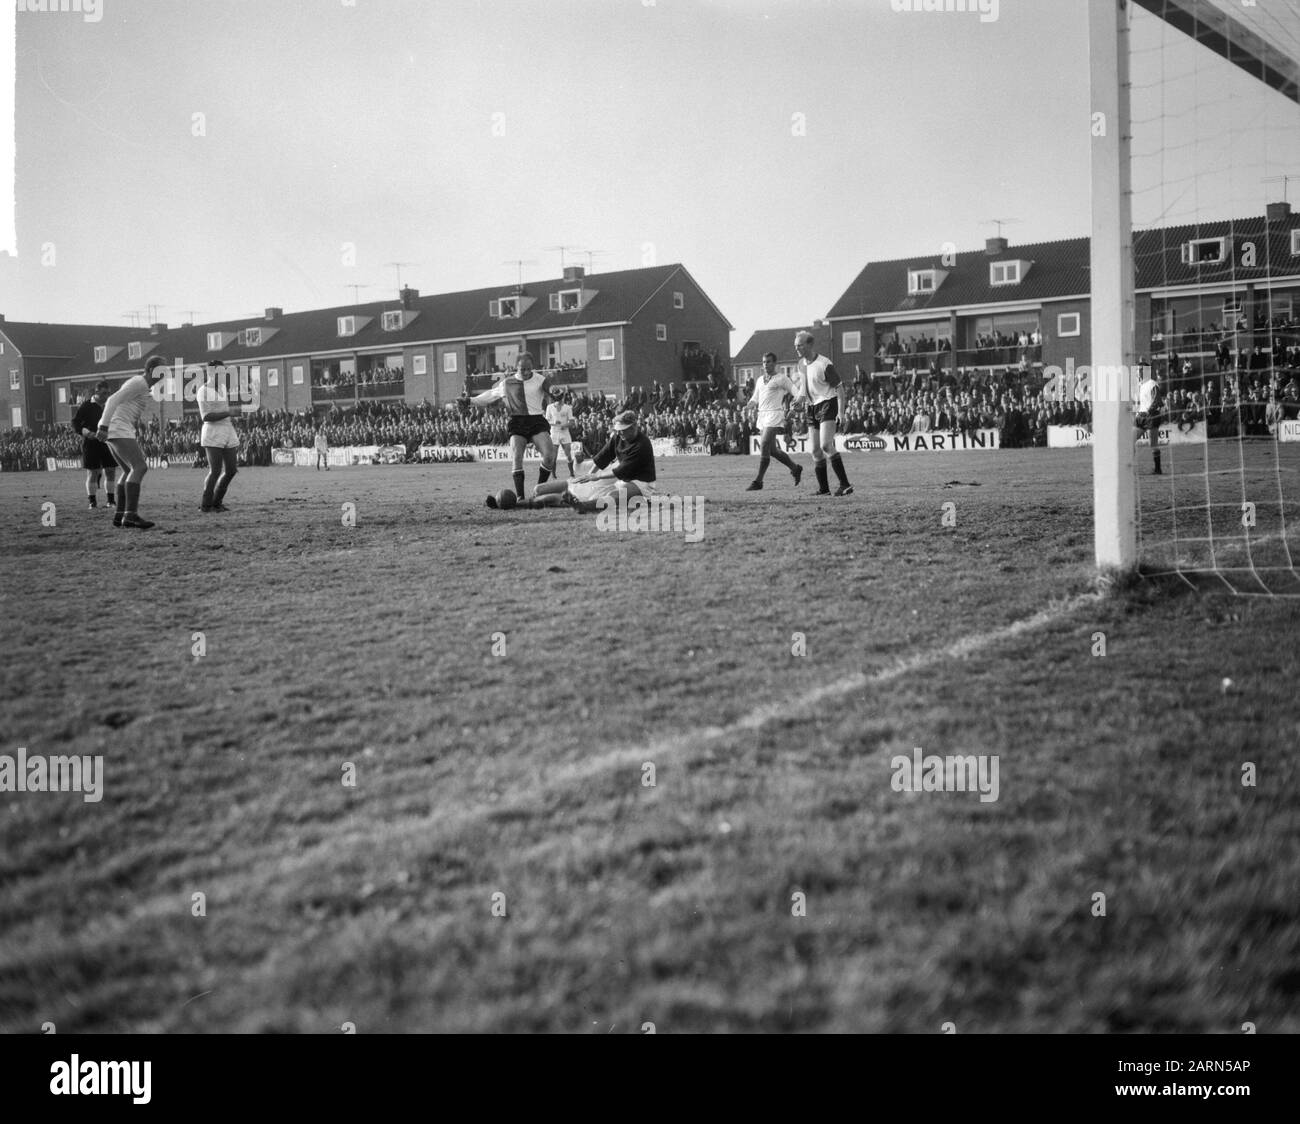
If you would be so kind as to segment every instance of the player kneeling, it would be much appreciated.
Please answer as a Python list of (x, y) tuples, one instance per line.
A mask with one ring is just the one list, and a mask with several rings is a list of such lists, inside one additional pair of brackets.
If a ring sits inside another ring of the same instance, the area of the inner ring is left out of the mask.
[(656, 476), (653, 449), (650, 439), (641, 431), (635, 413), (627, 410), (615, 419), (611, 439), (594, 457), (594, 471), (565, 481), (553, 480), (538, 485), (528, 507), (556, 507), (568, 505), (583, 513), (594, 513), (614, 503), (624, 504), (633, 497), (653, 495)]

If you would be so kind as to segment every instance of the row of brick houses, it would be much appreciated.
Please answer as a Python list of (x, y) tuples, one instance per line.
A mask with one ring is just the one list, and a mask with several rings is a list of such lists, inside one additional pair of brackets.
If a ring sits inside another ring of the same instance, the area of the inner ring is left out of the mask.
[[(466, 389), (483, 390), (527, 348), (537, 366), (574, 390), (623, 398), (634, 388), (678, 381), (705, 370), (715, 356), (726, 367), (732, 326), (682, 264), (673, 264), (588, 276), (580, 266), (565, 269), (562, 278), (507, 287), (425, 296), (407, 287), (393, 300), (288, 314), (269, 307), (263, 317), (173, 328), (158, 323), (145, 330), (121, 327), (0, 322), (0, 427), (44, 432), (48, 425), (69, 422), (77, 404), (101, 378), (114, 385), (139, 372), (152, 354), (191, 364), (219, 363), (245, 367), (259, 383), (262, 408), (317, 413), (371, 399), (442, 405), (452, 402)], [(164, 418), (176, 418), (193, 403), (165, 403)]]
[[(934, 366), (942, 372), (1059, 368), (1090, 365), (1090, 241), (1086, 238), (1012, 246), (1003, 238), (992, 238), (981, 252), (955, 252), (867, 264), (815, 329), (830, 338), (819, 347), (850, 380), (859, 369), (872, 377)], [(1268, 205), (1266, 216), (1190, 226), (1155, 228), (1135, 233), (1135, 354), (1163, 370), (1176, 352), (1179, 372), (1189, 363), (1196, 374), (1210, 367), (1226, 329), (1232, 353), (1275, 359), (1273, 352), (1300, 344), (1300, 221), (1286, 203)], [(774, 349), (783, 365), (793, 363), (793, 328), (755, 333), (732, 360), (735, 379), (742, 383), (760, 370), (762, 353)]]

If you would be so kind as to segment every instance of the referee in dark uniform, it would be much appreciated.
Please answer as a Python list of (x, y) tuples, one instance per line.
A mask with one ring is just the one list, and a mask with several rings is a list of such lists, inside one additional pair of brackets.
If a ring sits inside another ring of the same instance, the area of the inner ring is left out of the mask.
[(86, 487), (89, 509), (96, 509), (99, 480), (102, 472), (105, 478), (106, 508), (112, 509), (116, 507), (115, 484), (117, 464), (107, 443), (96, 439), (96, 433), (109, 392), (109, 382), (102, 380), (95, 385), (92, 396), (79, 406), (72, 423), (74, 431), (83, 438), (83, 467), (87, 470)]

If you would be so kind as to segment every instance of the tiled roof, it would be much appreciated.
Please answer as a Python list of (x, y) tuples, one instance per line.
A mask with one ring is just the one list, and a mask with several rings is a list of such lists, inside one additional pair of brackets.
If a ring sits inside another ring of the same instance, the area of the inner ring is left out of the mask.
[[(959, 253), (952, 265), (944, 266), (939, 255), (868, 263), (827, 315), (834, 318), (947, 309), (952, 307), (1052, 299), (1090, 293), (1090, 239), (1085, 237), (1037, 244), (1011, 245), (993, 256), (981, 251)], [(1290, 231), (1300, 225), (1300, 214), (1269, 225), (1264, 217), (1150, 229), (1133, 234), (1137, 290), (1201, 283), (1246, 282), (1269, 277), (1300, 274), (1300, 257), (1290, 255)], [(1239, 253), (1230, 254), (1228, 263), (1218, 266), (1183, 265), (1180, 248), (1191, 239), (1231, 236), (1238, 247), (1249, 240), (1257, 244), (1255, 268), (1242, 268)], [(1026, 260), (1032, 263), (1019, 285), (991, 286), (989, 266), (994, 261)], [(947, 276), (935, 292), (914, 296), (907, 293), (908, 270), (947, 269)]]
[[(313, 354), (341, 350), (377, 351), (425, 340), (456, 340), (486, 336), (512, 337), (550, 330), (631, 321), (648, 299), (679, 276), (691, 277), (682, 264), (667, 265), (589, 275), (578, 281), (554, 279), (524, 284), (523, 296), (535, 299), (519, 318), (495, 319), (489, 315), (489, 302), (516, 295), (514, 285), (416, 297), (409, 311), (417, 315), (402, 330), (383, 331), (383, 312), (402, 309), (400, 298), (285, 314), (270, 320), (254, 317), (170, 329), (152, 337), (146, 329), (127, 330), (128, 339), (152, 342), (160, 355), (202, 363), (213, 357), (227, 363), (248, 362), (276, 356)], [(93, 364), (93, 348), (79, 348), (76, 358), (59, 373), (79, 376), (108, 368), (137, 369), (141, 361), (127, 361), (123, 354), (105, 366)], [(549, 294), (578, 288), (596, 292), (582, 309), (567, 312), (551, 311)], [(259, 345), (240, 345), (237, 333), (246, 328), (277, 329)], [(365, 322), (352, 336), (338, 336), (337, 318), (352, 315)], [(207, 337), (214, 332), (233, 334), (236, 338), (218, 352), (208, 352)]]
[(829, 325), (813, 327), (804, 324), (788, 328), (759, 330), (752, 334), (732, 361), (732, 366), (759, 365), (763, 355), (770, 351), (776, 353), (779, 362), (793, 361), (796, 357), (793, 346), (794, 337), (799, 330), (813, 331), (818, 353), (830, 355), (831, 345), (831, 330)]
[(123, 346), (141, 333), (141, 329), (111, 325), (90, 325), (8, 321), (0, 321), (0, 329), (11, 341), (24, 358), (53, 358), (72, 357), (91, 350), (97, 345)]

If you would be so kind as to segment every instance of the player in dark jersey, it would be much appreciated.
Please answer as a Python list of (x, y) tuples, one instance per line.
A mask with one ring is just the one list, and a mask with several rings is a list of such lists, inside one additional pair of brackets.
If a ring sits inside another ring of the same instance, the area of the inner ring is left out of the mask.
[(594, 455), (594, 470), (582, 476), (563, 481), (557, 480), (538, 486), (528, 507), (572, 506), (581, 512), (592, 513), (611, 502), (625, 503), (633, 497), (654, 495), (656, 474), (652, 442), (640, 429), (636, 413), (629, 410), (617, 416), (612, 424), (612, 434), (604, 448)]
[(74, 431), (83, 438), (83, 467), (87, 470), (86, 487), (89, 509), (98, 509), (97, 496), (101, 475), (105, 482), (106, 500), (105, 509), (116, 508), (115, 483), (117, 464), (108, 445), (95, 437), (103, 410), (103, 405), (109, 395), (109, 383), (103, 379), (95, 385), (92, 396), (79, 406), (72, 423)]
[[(533, 361), (529, 352), (521, 351), (516, 362), (516, 370), (488, 390), (470, 399), (473, 405), (483, 407), (495, 401), (504, 401), (509, 415), (508, 431), (512, 453), (514, 491), (519, 500), (525, 497), (524, 454), (530, 441), (538, 448), (543, 461), (538, 480), (539, 486), (548, 480), (555, 467), (556, 451), (550, 436), (550, 425), (544, 414), (550, 389), (550, 378), (533, 372)], [(496, 507), (495, 496), (488, 496), (488, 507)]]

